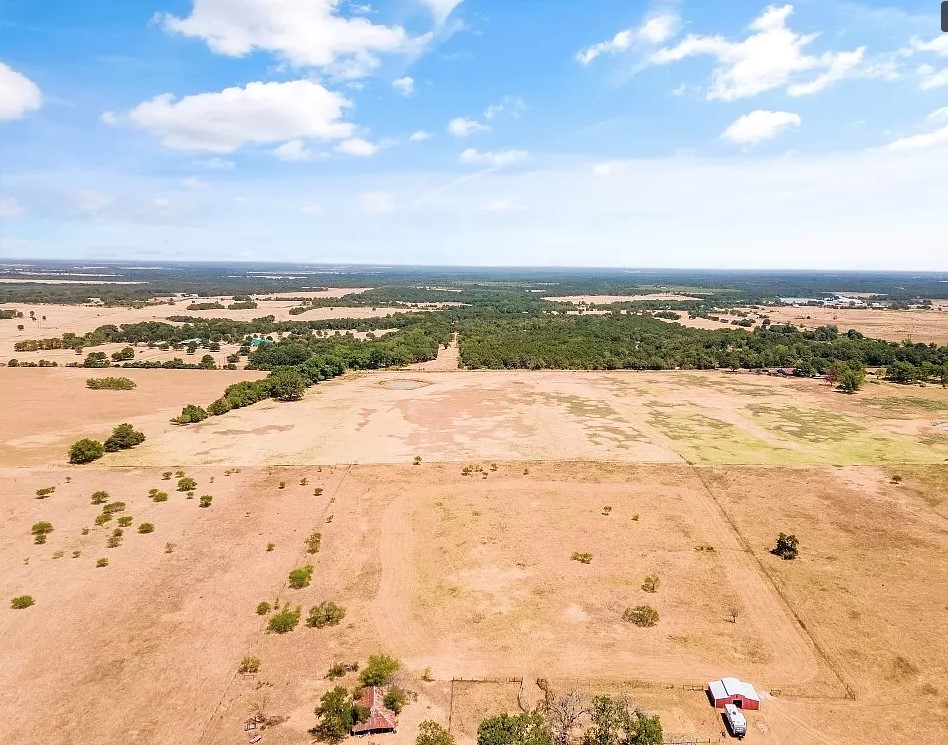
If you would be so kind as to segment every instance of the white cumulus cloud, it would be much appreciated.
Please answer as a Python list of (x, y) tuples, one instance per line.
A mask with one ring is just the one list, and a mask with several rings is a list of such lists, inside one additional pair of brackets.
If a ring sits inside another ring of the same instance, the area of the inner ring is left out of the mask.
[(426, 45), (431, 36), (410, 37), (401, 26), (389, 26), (373, 23), (363, 16), (346, 17), (338, 14), (339, 0), (193, 0), (192, 13), (183, 18), (161, 13), (155, 18), (167, 31), (201, 39), (216, 53), (239, 58), (258, 50), (271, 53), (294, 65), (324, 68), (342, 77), (362, 77), (379, 66), (378, 55), (384, 53), (415, 53)]
[(739, 118), (728, 127), (722, 134), (722, 138), (737, 144), (752, 146), (775, 137), (789, 127), (799, 127), (802, 122), (800, 115), (791, 112), (777, 111), (756, 110)]
[(157, 136), (165, 146), (176, 150), (230, 153), (250, 143), (271, 143), (299, 138), (342, 139), (351, 136), (353, 125), (340, 120), (351, 102), (310, 79), (284, 82), (252, 82), (243, 87), (234, 87), (215, 92), (190, 95), (178, 100), (171, 94), (163, 94), (140, 104), (129, 112), (128, 120)]
[(474, 120), (462, 117), (456, 117), (448, 122), (448, 132), (456, 137), (467, 137), (475, 133), (479, 133), (489, 131), (490, 127)]
[(423, 130), (418, 131), (414, 132), (409, 136), (409, 141), (414, 142), (421, 142), (426, 141), (432, 138), (432, 134), (428, 132)]
[(443, 24), (457, 6), (461, 4), (462, 0), (420, 0), (424, 5), (428, 7), (437, 23)]
[(37, 109), (42, 105), (42, 95), (40, 89), (33, 81), (0, 61), (0, 121), (19, 119), (29, 111)]
[(911, 50), (922, 52), (930, 52), (943, 57), (948, 57), (948, 34), (943, 33), (933, 38), (929, 41), (924, 41), (920, 39), (913, 39), (910, 44)]
[(528, 108), (524, 102), (520, 97), (507, 95), (499, 103), (490, 105), (484, 110), (484, 119), (491, 120), (502, 113), (508, 114), (514, 118), (519, 118)]
[(303, 161), (307, 161), (312, 160), (317, 157), (317, 153), (307, 146), (303, 140), (299, 139), (296, 139), (285, 142), (271, 151), (274, 156), (280, 160), (288, 162)]
[(582, 65), (587, 65), (603, 54), (614, 54), (628, 50), (638, 44), (659, 45), (674, 37), (678, 32), (681, 26), (681, 21), (679, 15), (672, 13), (662, 13), (647, 18), (639, 27), (621, 30), (610, 39), (586, 47), (577, 52), (576, 58)]
[(917, 67), (916, 72), (919, 79), (919, 88), (926, 91), (942, 87), (948, 85), (948, 68), (944, 68), (939, 70), (930, 65), (925, 64)]
[(335, 148), (337, 152), (350, 155), (362, 157), (368, 157), (374, 155), (381, 149), (379, 145), (372, 143), (360, 138), (350, 138), (339, 143)]
[(755, 95), (787, 85), (797, 76), (812, 71), (820, 73), (814, 80), (794, 84), (788, 92), (796, 96), (815, 93), (842, 79), (855, 76), (882, 77), (888, 72), (883, 68), (861, 66), (865, 50), (861, 48), (848, 52), (827, 52), (819, 56), (807, 54), (804, 50), (816, 39), (817, 34), (803, 35), (795, 32), (786, 25), (794, 6), (788, 4), (781, 6), (770, 6), (749, 25), (750, 34), (744, 40), (732, 41), (720, 35), (708, 36), (689, 34), (676, 45), (659, 49), (649, 57), (649, 63), (655, 65), (671, 64), (693, 56), (704, 55), (713, 57), (718, 64), (713, 70), (707, 99), (729, 101)]
[(473, 148), (467, 148), (459, 155), (459, 162), (465, 164), (474, 164), (497, 168), (509, 165), (525, 159), (527, 155), (526, 151), (511, 149), (496, 151), (489, 151), (481, 152)]
[(411, 96), (414, 92), (414, 79), (410, 76), (404, 76), (393, 81), (392, 86), (395, 91), (405, 96)]

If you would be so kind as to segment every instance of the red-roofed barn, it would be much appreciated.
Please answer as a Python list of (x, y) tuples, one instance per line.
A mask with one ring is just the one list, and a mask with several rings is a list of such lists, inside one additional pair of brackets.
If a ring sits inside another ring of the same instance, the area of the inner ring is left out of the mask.
[(728, 704), (733, 704), (743, 709), (756, 710), (760, 709), (760, 698), (753, 685), (733, 677), (726, 677), (719, 680), (711, 681), (708, 685), (708, 694), (711, 701), (716, 708), (722, 708)]
[(396, 726), (396, 715), (385, 707), (382, 689), (378, 687), (373, 686), (364, 689), (357, 704), (370, 713), (365, 721), (354, 724), (350, 734), (361, 736), (395, 732)]

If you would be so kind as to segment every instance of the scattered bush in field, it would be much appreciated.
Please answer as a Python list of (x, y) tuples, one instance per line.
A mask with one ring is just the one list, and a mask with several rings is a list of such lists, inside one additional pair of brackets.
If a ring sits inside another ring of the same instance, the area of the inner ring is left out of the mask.
[(400, 714), (407, 701), (407, 697), (405, 691), (397, 685), (392, 685), (385, 694), (383, 701), (384, 706), (396, 714)]
[(238, 668), (238, 673), (255, 673), (259, 671), (260, 665), (260, 660), (256, 657), (247, 655), (243, 658)]
[(185, 476), (186, 475), (184, 471), (182, 470), (179, 470), (175, 471), (174, 476), (176, 478), (181, 478)]
[(296, 568), (292, 569), (288, 576), (288, 582), (290, 587), (296, 589), (300, 589), (309, 585), (311, 580), (314, 569), (310, 564), (304, 567)]
[(112, 514), (107, 512), (103, 512), (96, 516), (95, 521), (94, 520), (96, 526), (101, 526), (108, 522), (112, 520)]
[(383, 686), (389, 683), (394, 675), (401, 668), (401, 663), (396, 659), (388, 655), (383, 654), (371, 655), (366, 665), (360, 674), (360, 683), (364, 686)]
[(184, 406), (180, 415), (172, 419), (171, 422), (177, 424), (186, 424), (199, 422), (208, 418), (208, 412), (201, 407), (193, 404), (189, 404)]
[(622, 617), (625, 621), (630, 622), (639, 627), (651, 627), (656, 625), (659, 619), (659, 614), (655, 609), (647, 605), (641, 605), (633, 608), (627, 608), (624, 612)]
[(271, 605), (265, 601), (263, 601), (257, 604), (256, 611), (257, 615), (265, 615), (269, 613), (271, 609)]
[(115, 452), (124, 449), (130, 449), (140, 444), (146, 439), (142, 432), (135, 430), (129, 423), (122, 423), (115, 427), (111, 435), (104, 443), (104, 448), (106, 452)]
[(94, 492), (91, 496), (91, 502), (93, 505), (97, 505), (105, 503), (110, 499), (110, 495), (106, 492), (101, 490)]
[(695, 549), (696, 551), (701, 552), (714, 553), (715, 549), (712, 545), (705, 543), (696, 546)]
[(325, 676), (326, 679), (333, 680), (345, 676), (347, 672), (347, 666), (343, 663), (333, 663)]
[(430, 667), (425, 667), (422, 673), (422, 680), (426, 682), (432, 682), (433, 680), (432, 672)]
[(321, 533), (317, 532), (313, 532), (306, 541), (307, 547), (307, 552), (311, 554), (319, 552), (321, 545)]
[(897, 474), (891, 476), (891, 480), (890, 480), (892, 484), (900, 484), (902, 481), (902, 476)]
[[(106, 544), (108, 548), (115, 548), (120, 546), (122, 542), (122, 538), (121, 534), (117, 535), (114, 534), (107, 539), (107, 544)], [(121, 528), (116, 530), (121, 531)]]
[(204, 508), (210, 507), (212, 502), (213, 497), (210, 495), (204, 495), (200, 497), (199, 503), (199, 507)]
[(498, 469), (498, 465), (495, 463), (491, 463), (490, 469), (492, 472), (496, 472)]
[(419, 727), (419, 732), (414, 745), (455, 745), (454, 739), (450, 732), (441, 725), (433, 721), (428, 720), (422, 722)]
[(524, 468), (523, 473), (523, 475), (527, 475), (529, 474), (529, 470), (528, 468)]
[(49, 533), (53, 532), (54, 529), (52, 524), (47, 521), (42, 521), (34, 524), (31, 528), (31, 533), (34, 537), (34, 543), (41, 545), (45, 543)]
[(81, 529), (81, 534), (84, 535), (88, 535), (89, 531), (89, 528), (85, 527)]
[(25, 609), (35, 604), (34, 597), (27, 595), (20, 595), (22, 596), (17, 596), (11, 599), (10, 606), (13, 609)]
[(334, 516), (335, 515), (328, 515), (325, 519), (325, 523), (330, 524), (328, 523), (332, 523)]
[(109, 560), (106, 558), (101, 558), (96, 561), (95, 567), (100, 568), (108, 566)]
[(171, 542), (167, 542), (165, 546), (164, 552), (167, 554), (171, 554), (175, 550), (176, 546), (177, 545)]
[(171, 471), (167, 471), (162, 473), (162, 480), (170, 480), (172, 476), (172, 472)]
[(177, 486), (177, 491), (184, 492), (195, 490), (197, 483), (192, 477), (183, 476), (178, 479)]
[(71, 553), (72, 558), (79, 558), (81, 555), (81, 551), (79, 550), (75, 550)]
[(195, 491), (191, 490), (186, 492), (186, 499), (193, 499), (194, 497), (194, 492)]
[(133, 516), (122, 516), (117, 521), (120, 528), (130, 527), (133, 521)]
[(294, 629), (299, 623), (301, 616), (301, 608), (298, 606), (295, 610), (291, 610), (288, 602), (280, 611), (272, 616), (269, 621), (267, 627), (269, 631), (279, 634), (285, 634)]
[(69, 462), (72, 464), (83, 464), (91, 462), (102, 457), (105, 451), (102, 443), (88, 438), (84, 438), (74, 443), (70, 449), (69, 454)]
[(778, 536), (775, 547), (771, 553), (785, 560), (792, 560), (798, 557), (798, 546), (799, 542), (795, 535), (788, 535), (781, 532)]
[(140, 534), (146, 534), (154, 532), (155, 528), (153, 524), (148, 522), (143, 522), (138, 526), (137, 531)]
[(280, 480), (278, 489), (285, 489), (286, 483), (285, 481), (281, 481)]
[(638, 521), (640, 520), (640, 516), (639, 513), (635, 513), (632, 517), (631, 519), (634, 521)]
[(267, 544), (266, 549), (267, 552), (272, 552), (275, 548), (275, 544), (271, 542)]
[(422, 457), (416, 455), (413, 459), (413, 465), (419, 466), (422, 462)]
[(134, 381), (125, 377), (105, 377), (103, 378), (89, 378), (86, 382), (87, 388), (95, 390), (99, 390), (103, 389), (110, 390), (131, 390), (137, 387)]
[(660, 583), (658, 575), (647, 575), (643, 582), (642, 589), (647, 592), (652, 593), (656, 592)]
[(300, 479), (300, 485), (303, 486), (307, 486), (309, 482), (308, 483), (308, 478), (304, 477)]
[(36, 499), (44, 499), (51, 495), (51, 494), (55, 492), (55, 486), (47, 487), (36, 490)]
[(314, 496), (321, 496), (323, 493), (323, 488), (318, 488), (314, 489)]
[(54, 559), (58, 559), (63, 557), (64, 556), (64, 552), (60, 550), (53, 553), (52, 558)]
[(150, 491), (149, 495), (153, 502), (157, 503), (167, 501), (169, 497), (167, 493), (156, 489)]
[(126, 507), (126, 503), (119, 501), (108, 503), (109, 504), (104, 505), (102, 509), (104, 513), (108, 513), (110, 514), (119, 512), (124, 511)]
[(571, 560), (577, 561), (584, 564), (590, 564), (592, 560), (593, 556), (591, 553), (585, 552), (573, 552), (571, 556)]
[(326, 601), (311, 608), (306, 623), (307, 626), (315, 628), (338, 625), (345, 616), (345, 609), (334, 602)]
[(602, 514), (604, 515), (608, 515), (612, 512), (612, 507), (610, 506), (604, 506), (602, 509)]

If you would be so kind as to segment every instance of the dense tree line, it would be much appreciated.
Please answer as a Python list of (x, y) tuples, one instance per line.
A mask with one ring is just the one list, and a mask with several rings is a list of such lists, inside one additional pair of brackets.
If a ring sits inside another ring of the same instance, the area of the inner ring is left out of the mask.
[(835, 361), (856, 361), (866, 366), (887, 366), (899, 361), (918, 365), (927, 362), (936, 368), (948, 363), (948, 346), (905, 342), (901, 344), (866, 338), (857, 332), (841, 334), (833, 327), (822, 327), (814, 331), (801, 331), (792, 326), (765, 326), (750, 333), (733, 329), (707, 330), (689, 328), (643, 316), (614, 314), (607, 316), (553, 316), (518, 319), (505, 318), (473, 320), (461, 324), (460, 349), (462, 363), (470, 368), (583, 369), (684, 369), (796, 367), (806, 371), (823, 372)]

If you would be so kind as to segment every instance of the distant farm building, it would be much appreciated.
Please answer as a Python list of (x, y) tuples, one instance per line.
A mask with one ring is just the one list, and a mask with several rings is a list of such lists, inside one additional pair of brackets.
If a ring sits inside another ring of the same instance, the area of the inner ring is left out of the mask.
[(708, 685), (708, 696), (715, 708), (723, 708), (728, 704), (733, 704), (743, 709), (756, 710), (760, 709), (760, 698), (753, 685), (733, 677), (726, 677), (719, 680), (711, 681)]
[(385, 707), (382, 689), (378, 687), (373, 686), (364, 689), (358, 702), (358, 706), (368, 711), (369, 715), (365, 721), (355, 724), (351, 731), (352, 735), (361, 736), (395, 732), (396, 726), (396, 715), (390, 710)]
[(250, 340), (250, 345), (256, 347), (265, 344), (274, 343), (270, 339), (262, 338), (254, 338)]

